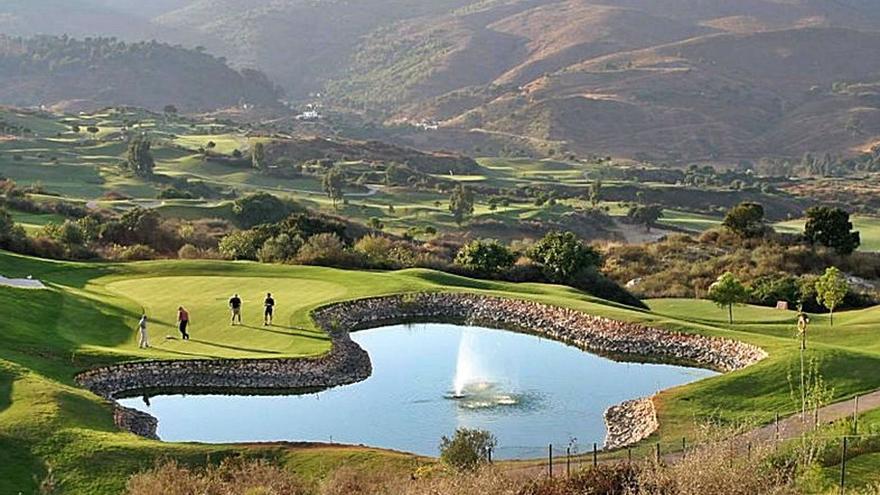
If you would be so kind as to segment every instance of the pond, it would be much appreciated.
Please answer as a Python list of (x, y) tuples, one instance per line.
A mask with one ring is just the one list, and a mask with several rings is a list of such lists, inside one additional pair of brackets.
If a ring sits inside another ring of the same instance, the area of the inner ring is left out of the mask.
[(495, 458), (534, 458), (543, 456), (549, 443), (564, 447), (575, 441), (583, 452), (605, 439), (604, 411), (614, 404), (715, 375), (713, 371), (669, 365), (618, 362), (537, 336), (492, 329), (445, 324), (416, 324), (392, 326), (353, 333), (352, 338), (370, 353), (374, 373), (364, 382), (314, 393), (299, 395), (163, 395), (119, 400), (122, 405), (150, 413), (159, 419), (158, 435), (165, 441), (232, 442), (271, 441), (315, 441), (366, 445), (436, 456), (441, 435), (450, 435), (459, 427), (478, 428), (492, 431), (498, 440)]

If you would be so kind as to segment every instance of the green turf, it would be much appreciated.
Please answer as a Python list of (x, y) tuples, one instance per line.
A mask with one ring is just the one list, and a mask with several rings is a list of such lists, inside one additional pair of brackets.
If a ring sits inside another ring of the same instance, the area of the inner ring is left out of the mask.
[[(469, 291), (536, 300), (623, 320), (638, 321), (682, 331), (736, 338), (763, 346), (772, 357), (748, 369), (662, 392), (658, 397), (661, 429), (650, 441), (661, 441), (667, 449), (694, 433), (695, 422), (711, 417), (733, 422), (767, 422), (778, 412), (784, 415), (795, 411), (787, 378), (797, 358), (792, 313), (757, 307), (736, 308), (734, 325), (727, 324), (724, 311), (708, 302), (687, 300), (649, 300), (652, 311), (634, 310), (603, 302), (573, 290), (555, 286), (478, 281), (427, 270), (409, 270), (387, 273), (210, 261), (171, 261), (125, 264), (64, 263), (0, 254), (0, 273), (9, 276), (32, 275), (51, 284), (51, 290), (30, 292), (0, 287), (0, 306), (14, 309), (16, 317), (0, 323), (0, 456), (0, 493), (32, 490), (34, 477), (43, 476), (48, 465), (62, 478), (65, 493), (115, 493), (129, 473), (150, 465), (157, 457), (172, 456), (198, 463), (239, 452), (282, 459), (292, 468), (313, 477), (350, 458), (366, 464), (381, 462), (389, 453), (325, 447), (255, 448), (226, 445), (166, 444), (148, 441), (115, 430), (107, 404), (72, 384), (73, 373), (100, 364), (138, 359), (185, 359), (207, 357), (269, 357), (313, 355), (327, 350), (329, 341), (308, 319), (310, 309), (328, 302), (373, 295), (425, 290)], [(816, 357), (837, 398), (845, 398), (880, 387), (880, 341), (874, 337), (880, 311), (870, 310), (839, 314), (834, 329), (818, 315), (811, 330), (810, 355)], [(268, 290), (278, 299), (278, 326), (267, 330), (259, 326), (259, 301)], [(173, 326), (177, 305), (188, 307), (193, 319), (191, 343), (176, 340)], [(147, 311), (154, 348), (144, 351), (136, 349), (134, 326), (141, 311)], [(235, 291), (243, 296), (246, 326), (230, 328), (225, 300)], [(396, 454), (395, 461), (405, 468), (418, 460)]]

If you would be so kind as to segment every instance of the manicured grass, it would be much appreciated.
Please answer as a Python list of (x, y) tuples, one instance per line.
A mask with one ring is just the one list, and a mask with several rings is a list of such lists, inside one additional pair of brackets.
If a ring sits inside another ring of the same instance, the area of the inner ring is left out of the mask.
[[(792, 334), (793, 313), (764, 308), (737, 307), (735, 323), (730, 325), (723, 310), (703, 300), (649, 300), (652, 311), (634, 310), (605, 302), (568, 288), (535, 284), (514, 284), (473, 280), (427, 270), (407, 270), (390, 273), (208, 261), (170, 261), (127, 264), (64, 263), (0, 254), (0, 273), (10, 276), (32, 275), (51, 284), (51, 290), (30, 292), (0, 287), (0, 306), (14, 309), (15, 318), (0, 322), (0, 461), (0, 492), (30, 491), (51, 464), (66, 493), (116, 493), (129, 473), (149, 466), (157, 458), (172, 456), (196, 465), (236, 453), (282, 459), (291, 469), (315, 477), (344, 462), (374, 465), (389, 462), (405, 470), (422, 461), (414, 457), (377, 450), (320, 446), (270, 446), (171, 444), (147, 441), (115, 430), (107, 403), (73, 385), (72, 376), (78, 371), (101, 364), (135, 359), (166, 359), (266, 357), (315, 355), (328, 349), (329, 342), (307, 317), (310, 309), (329, 302), (374, 295), (427, 290), (468, 291), (536, 300), (617, 319), (642, 322), (675, 330), (735, 338), (761, 345), (772, 355), (767, 360), (745, 370), (661, 392), (658, 397), (661, 430), (644, 445), (659, 441), (669, 450), (694, 433), (695, 424), (710, 417), (730, 422), (768, 422), (777, 411), (784, 415), (796, 411), (787, 377), (797, 358), (797, 343)], [(840, 314), (833, 330), (822, 316), (813, 319), (810, 350), (838, 399), (880, 388), (880, 339), (876, 339), (880, 311), (868, 310)], [(260, 300), (268, 290), (278, 299), (278, 326), (267, 329), (260, 326)], [(178, 304), (188, 308), (193, 318), (191, 342), (178, 341), (173, 325)], [(226, 300), (235, 291), (244, 298), (245, 327), (229, 327)], [(153, 349), (136, 349), (134, 325), (143, 310), (149, 315)]]

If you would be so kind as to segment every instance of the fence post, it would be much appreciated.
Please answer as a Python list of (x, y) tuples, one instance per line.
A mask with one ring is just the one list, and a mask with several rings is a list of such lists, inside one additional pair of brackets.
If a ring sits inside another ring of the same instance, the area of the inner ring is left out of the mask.
[(847, 437), (844, 435), (842, 445), (841, 461), (840, 484), (840, 494), (843, 495), (845, 494), (846, 477), (846, 470), (847, 442)]
[(774, 420), (775, 426), (775, 441), (777, 441), (778, 443), (780, 430), (779, 427), (779, 414), (777, 411), (775, 414), (775, 422)]
[(571, 452), (571, 447), (567, 447), (566, 452), (566, 477), (570, 477)]
[(552, 478), (553, 476), (553, 447), (551, 442), (548, 447), (548, 457), (549, 477)]
[(593, 467), (597, 467), (598, 463), (597, 452), (597, 443), (593, 442)]
[(660, 443), (658, 442), (655, 446), (655, 461), (658, 465), (660, 462), (661, 452)]
[(628, 463), (631, 464), (632, 464), (632, 447), (630, 446), (627, 447)]
[(747, 445), (747, 459), (750, 460), (751, 460), (752, 448), (752, 443), (750, 440)]
[(857, 394), (854, 399), (853, 423), (854, 434), (858, 434), (858, 425), (859, 403), (859, 397)]

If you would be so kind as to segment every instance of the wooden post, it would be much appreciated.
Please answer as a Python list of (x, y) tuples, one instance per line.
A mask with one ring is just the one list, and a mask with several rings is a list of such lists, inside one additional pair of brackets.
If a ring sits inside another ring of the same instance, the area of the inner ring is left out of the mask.
[(858, 434), (858, 425), (859, 403), (859, 396), (857, 395), (854, 399), (853, 423), (853, 430), (854, 434)]
[(553, 476), (553, 448), (552, 444), (549, 444), (548, 449), (548, 457), (549, 477), (552, 478)]
[(566, 450), (566, 477), (570, 477), (571, 454), (571, 448), (569, 445)]
[(632, 464), (632, 447), (630, 446), (627, 447), (628, 463), (631, 464)]
[(845, 494), (846, 479), (847, 445), (847, 437), (844, 437), (842, 444), (841, 462), (840, 483), (840, 494), (843, 495)]
[(752, 448), (752, 443), (750, 440), (747, 445), (747, 459), (751, 460)]
[(777, 411), (775, 414), (775, 441), (777, 441), (778, 443), (780, 430), (779, 425), (779, 414)]
[(658, 465), (660, 462), (661, 452), (660, 443), (658, 442), (655, 446), (655, 461)]

